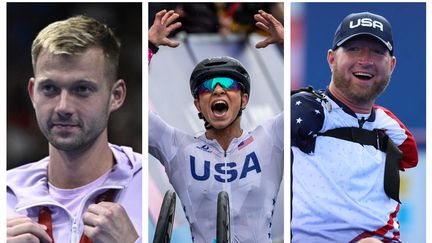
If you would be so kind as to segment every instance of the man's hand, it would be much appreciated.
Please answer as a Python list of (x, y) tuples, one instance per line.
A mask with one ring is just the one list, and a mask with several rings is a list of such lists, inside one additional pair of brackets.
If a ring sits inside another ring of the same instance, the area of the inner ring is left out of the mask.
[(46, 231), (46, 226), (33, 221), (29, 217), (23, 216), (17, 216), (19, 217), (7, 218), (7, 242), (10, 243), (40, 243), (40, 242), (44, 243), (48, 243), (52, 242), (51, 238)]
[(259, 13), (254, 15), (254, 19), (258, 22), (256, 22), (256, 26), (261, 29), (268, 33), (271, 36), (269, 36), (262, 41), (261, 41), (256, 44), (256, 48), (263, 48), (273, 43), (278, 43), (282, 45), (283, 45), (284, 41), (284, 28), (282, 24), (275, 18), (270, 14), (269, 14), (262, 10), (260, 10), (257, 12)]
[(177, 47), (179, 44), (179, 42), (168, 39), (169, 34), (173, 31), (181, 27), (181, 23), (177, 22), (173, 23), (179, 16), (179, 14), (175, 13), (174, 10), (166, 11), (168, 10), (161, 10), (156, 14), (155, 19), (153, 24), (150, 28), (148, 32), (149, 41), (157, 47), (161, 45), (172, 47)]
[(120, 204), (109, 202), (99, 202), (101, 203), (89, 205), (87, 212), (83, 214), (84, 228), (84, 234), (94, 242), (92, 243), (133, 243), (138, 239), (138, 235), (124, 208)]

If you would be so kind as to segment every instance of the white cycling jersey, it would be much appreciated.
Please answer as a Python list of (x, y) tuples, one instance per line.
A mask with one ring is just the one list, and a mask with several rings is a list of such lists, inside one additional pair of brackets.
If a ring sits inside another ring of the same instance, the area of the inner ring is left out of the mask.
[(169, 179), (180, 199), (191, 230), (193, 242), (213, 242), (216, 235), (217, 196), (220, 191), (225, 191), (229, 194), (231, 225), (231, 236), (232, 242), (271, 242), (271, 231), (273, 211), (283, 174), (283, 112), (250, 132), (245, 132), (238, 138), (234, 138), (226, 151), (214, 140), (207, 139), (204, 134), (198, 137), (184, 133), (170, 126), (154, 113), (150, 112), (149, 117), (149, 152), (159, 160), (164, 166)]

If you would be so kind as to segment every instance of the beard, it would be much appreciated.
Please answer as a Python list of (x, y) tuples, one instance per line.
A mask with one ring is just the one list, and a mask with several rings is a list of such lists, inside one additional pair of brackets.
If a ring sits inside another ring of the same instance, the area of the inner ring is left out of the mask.
[(91, 126), (94, 128), (90, 130), (81, 130), (78, 134), (62, 133), (55, 133), (49, 132), (46, 136), (47, 139), (52, 146), (59, 150), (66, 151), (83, 151), (96, 141), (105, 128), (100, 126), (99, 127)]
[(335, 65), (333, 75), (333, 81), (334, 85), (352, 101), (357, 104), (368, 104), (373, 103), (380, 94), (385, 90), (389, 83), (390, 79), (390, 74), (386, 74), (382, 79), (373, 81), (373, 83), (369, 85), (361, 85), (354, 82), (353, 77), (346, 77), (343, 72), (342, 74)]
[[(42, 123), (42, 121), (38, 119), (39, 126), (42, 132), (50, 144), (54, 147), (59, 150), (66, 151), (83, 151), (92, 146), (92, 145), (100, 136), (104, 132), (107, 127), (108, 120), (109, 116), (109, 112), (103, 112), (98, 116), (98, 119), (94, 119), (90, 122), (85, 123), (80, 120), (74, 120), (73, 124), (79, 124), (79, 128), (72, 131), (57, 131), (53, 130), (51, 121)], [(64, 122), (70, 121), (70, 118), (60, 118), (56, 117), (55, 121), (61, 120)]]

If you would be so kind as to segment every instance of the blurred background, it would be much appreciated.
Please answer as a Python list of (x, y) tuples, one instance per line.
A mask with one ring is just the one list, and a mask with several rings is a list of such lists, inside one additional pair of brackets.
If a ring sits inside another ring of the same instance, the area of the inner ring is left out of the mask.
[(413, 133), (419, 147), (419, 162), (417, 167), (401, 173), (401, 209), (398, 216), (401, 227), (401, 241), (406, 242), (426, 242), (425, 235), (425, 206), (426, 134), (426, 3), (291, 3), (291, 89), (311, 85), (316, 89), (323, 89), (329, 84), (331, 76), (327, 61), (327, 50), (331, 48), (333, 38), (337, 27), (344, 17), (350, 13), (367, 11), (382, 15), (391, 23), (392, 27), (395, 51), (394, 53), (397, 59), (396, 67), (389, 86), (376, 103), (390, 109)]
[(31, 61), (31, 45), (38, 32), (50, 23), (77, 15), (86, 15), (94, 18), (110, 26), (121, 41), (122, 45), (120, 57), (119, 77), (125, 80), (127, 87), (127, 97), (122, 107), (111, 115), (108, 134), (111, 143), (133, 147), (135, 151), (142, 152), (142, 49), (142, 3), (136, 3), (7, 3), (7, 168), (10, 169), (20, 165), (38, 160), (48, 155), (48, 144), (38, 127), (33, 108), (27, 92), (27, 85), (29, 78), (33, 76)]
[[(194, 66), (203, 59), (209, 57), (229, 55), (239, 60), (248, 71), (251, 77), (251, 91), (249, 103), (242, 116), (242, 129), (251, 130), (268, 119), (283, 111), (283, 47), (276, 45), (271, 45), (264, 49), (255, 49), (255, 44), (264, 38), (263, 33), (255, 28), (254, 14), (260, 9), (270, 12), (283, 23), (283, 3), (149, 3), (149, 26), (153, 23), (154, 16), (161, 9), (173, 9), (180, 14), (182, 28), (171, 36), (180, 41), (180, 46), (176, 48), (161, 47), (149, 65), (149, 109), (160, 115), (170, 125), (193, 135), (201, 134), (205, 132), (203, 120), (198, 119), (197, 113), (189, 87), (189, 79)], [(171, 188), (163, 167), (156, 159), (150, 156), (149, 161), (149, 241), (152, 241), (160, 208), (165, 191)], [(188, 223), (183, 212), (180, 201), (177, 197), (177, 204), (174, 228), (171, 242), (192, 242)], [(274, 242), (281, 242), (283, 238), (283, 189), (282, 183), (276, 204), (274, 215), (272, 231), (272, 238)]]

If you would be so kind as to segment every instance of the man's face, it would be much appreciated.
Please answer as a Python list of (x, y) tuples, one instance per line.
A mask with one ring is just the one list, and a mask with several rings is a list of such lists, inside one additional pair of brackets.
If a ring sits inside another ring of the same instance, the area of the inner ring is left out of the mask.
[(104, 74), (105, 62), (103, 52), (100, 48), (93, 47), (80, 54), (72, 56), (68, 55), (56, 55), (49, 53), (46, 49), (42, 50), (37, 60), (35, 70), (35, 77), (30, 79), (28, 89), (36, 114), (39, 127), (52, 146), (60, 150), (68, 151), (85, 149), (95, 142), (102, 133), (106, 133), (106, 127), (110, 112), (113, 110), (112, 97), (108, 82)]
[(333, 74), (333, 82), (335, 87), (350, 100), (358, 104), (367, 104), (375, 101), (378, 95), (382, 93), (388, 84), (396, 62), (396, 58), (391, 56), (386, 48), (376, 40), (371, 38), (364, 38), (360, 37), (349, 41), (345, 44), (334, 51), (330, 50), (328, 54), (328, 61)]
[(239, 111), (241, 107), (246, 107), (248, 100), (248, 94), (242, 94), (240, 90), (224, 90), (218, 83), (215, 87), (213, 92), (209, 92), (203, 93), (199, 95), (198, 99), (195, 99), (194, 103), (196, 107), (204, 116), (207, 121), (216, 129), (221, 129), (225, 128), (233, 122), (237, 117)]

